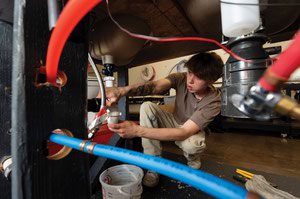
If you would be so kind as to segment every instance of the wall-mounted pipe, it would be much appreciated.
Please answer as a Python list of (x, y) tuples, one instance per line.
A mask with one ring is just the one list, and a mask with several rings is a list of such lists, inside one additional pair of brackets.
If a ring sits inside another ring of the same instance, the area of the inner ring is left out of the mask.
[(51, 30), (55, 27), (59, 14), (59, 10), (58, 1), (56, 0), (47, 0), (48, 12), (48, 16), (49, 30)]
[(185, 165), (161, 158), (152, 156), (145, 154), (116, 147), (98, 144), (84, 140), (78, 139), (56, 134), (51, 134), (49, 138), (50, 141), (63, 145), (92, 154), (109, 158), (123, 162), (137, 165), (146, 169), (153, 170), (157, 172), (170, 177), (178, 180), (190, 185), (217, 198), (229, 198), (233, 199), (252, 198), (261, 198), (256, 195), (248, 192), (243, 188), (233, 184), (224, 180), (202, 171), (193, 169)]

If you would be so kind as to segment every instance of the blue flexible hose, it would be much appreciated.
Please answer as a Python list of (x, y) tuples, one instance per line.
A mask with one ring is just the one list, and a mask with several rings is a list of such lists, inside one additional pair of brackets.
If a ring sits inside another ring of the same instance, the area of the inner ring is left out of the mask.
[[(248, 192), (243, 188), (226, 181), (222, 179), (207, 173), (199, 170), (193, 169), (185, 165), (161, 158), (152, 156), (145, 154), (112, 146), (97, 144), (94, 147), (92, 152), (94, 155), (101, 156), (131, 164), (137, 165), (146, 169), (152, 170), (159, 173), (170, 177), (190, 185), (208, 194), (217, 198), (232, 199), (242, 199), (247, 198)], [(62, 135), (56, 134), (51, 134), (49, 140), (55, 143), (63, 145), (75, 149), (80, 150), (80, 144), (83, 140)], [(84, 152), (88, 152), (86, 147), (92, 143), (90, 142), (86, 143), (84, 148)]]

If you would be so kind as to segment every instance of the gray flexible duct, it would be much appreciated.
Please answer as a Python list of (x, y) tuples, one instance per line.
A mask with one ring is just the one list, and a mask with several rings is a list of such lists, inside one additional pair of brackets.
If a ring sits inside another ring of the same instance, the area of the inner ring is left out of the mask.
[(93, 61), (92, 57), (91, 56), (89, 52), (88, 54), (88, 60), (96, 75), (98, 83), (99, 83), (99, 86), (101, 94), (101, 108), (106, 106), (106, 98), (105, 89), (102, 78), (98, 70), (98, 69)]

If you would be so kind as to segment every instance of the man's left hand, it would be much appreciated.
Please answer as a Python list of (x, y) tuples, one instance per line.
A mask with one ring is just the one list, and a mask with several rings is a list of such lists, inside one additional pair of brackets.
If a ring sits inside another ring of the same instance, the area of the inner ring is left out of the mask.
[(129, 121), (124, 121), (124, 122), (116, 124), (108, 124), (109, 129), (114, 132), (118, 133), (122, 138), (130, 138), (139, 137), (139, 132), (141, 127), (133, 122)]

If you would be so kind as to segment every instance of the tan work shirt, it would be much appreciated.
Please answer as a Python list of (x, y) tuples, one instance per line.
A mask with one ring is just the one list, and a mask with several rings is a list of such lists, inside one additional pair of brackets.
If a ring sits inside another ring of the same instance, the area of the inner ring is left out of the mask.
[(210, 89), (206, 96), (204, 96), (201, 100), (197, 99), (193, 93), (188, 92), (187, 87), (187, 73), (173, 73), (167, 77), (171, 82), (171, 87), (175, 89), (176, 91), (175, 109), (173, 113), (174, 117), (178, 124), (182, 125), (189, 119), (196, 123), (202, 131), (220, 112), (221, 104), (221, 92), (211, 85), (209, 88)]

